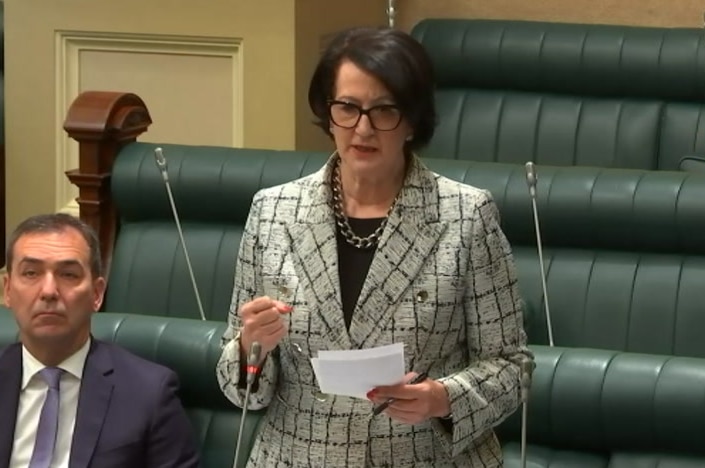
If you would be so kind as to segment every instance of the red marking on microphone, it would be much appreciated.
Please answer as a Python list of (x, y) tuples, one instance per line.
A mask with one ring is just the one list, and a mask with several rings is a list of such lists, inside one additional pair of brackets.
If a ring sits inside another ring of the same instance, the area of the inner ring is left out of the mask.
[(255, 374), (259, 372), (259, 366), (249, 365), (245, 367), (248, 374)]

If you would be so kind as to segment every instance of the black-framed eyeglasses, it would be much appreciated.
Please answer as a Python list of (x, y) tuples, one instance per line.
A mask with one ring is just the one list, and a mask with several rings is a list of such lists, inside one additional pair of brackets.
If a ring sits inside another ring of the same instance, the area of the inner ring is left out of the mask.
[(343, 128), (351, 129), (357, 126), (362, 116), (366, 115), (370, 121), (370, 125), (375, 129), (381, 131), (390, 131), (396, 129), (399, 125), (402, 119), (402, 114), (398, 106), (391, 104), (381, 104), (365, 109), (358, 105), (350, 102), (337, 100), (328, 100), (330, 120), (336, 125)]

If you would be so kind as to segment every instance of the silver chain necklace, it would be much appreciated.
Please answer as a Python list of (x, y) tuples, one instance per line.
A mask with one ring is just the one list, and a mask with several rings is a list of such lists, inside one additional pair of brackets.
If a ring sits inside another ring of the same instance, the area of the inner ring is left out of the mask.
[(349, 223), (348, 217), (345, 215), (343, 203), (342, 186), (340, 171), (340, 160), (339, 157), (333, 170), (333, 182), (332, 187), (333, 209), (336, 221), (346, 242), (359, 249), (370, 249), (377, 246), (378, 242), (387, 223), (388, 218), (396, 204), (399, 193), (392, 203), (386, 216), (374, 232), (368, 236), (363, 238), (355, 234)]

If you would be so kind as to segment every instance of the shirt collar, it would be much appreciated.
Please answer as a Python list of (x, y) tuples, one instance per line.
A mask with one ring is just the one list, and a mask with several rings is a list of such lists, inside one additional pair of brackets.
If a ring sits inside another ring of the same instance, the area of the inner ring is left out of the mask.
[[(91, 338), (89, 338), (80, 349), (66, 359), (57, 366), (81, 381), (85, 363), (91, 342)], [(40, 371), (46, 367), (31, 354), (23, 344), (22, 349), (22, 354), (23, 372), (21, 389), (24, 390), (27, 386), (32, 378)]]

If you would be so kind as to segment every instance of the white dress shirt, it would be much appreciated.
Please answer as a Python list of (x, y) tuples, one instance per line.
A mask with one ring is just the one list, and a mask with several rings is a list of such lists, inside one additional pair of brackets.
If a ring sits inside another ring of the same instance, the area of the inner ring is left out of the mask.
[[(12, 453), (9, 468), (26, 468), (29, 464), (33, 452), (40, 415), (48, 387), (46, 383), (39, 373), (45, 366), (41, 363), (23, 346), (22, 351), (23, 365), (21, 386)], [(61, 377), (60, 386), (60, 398), (59, 421), (57, 436), (51, 468), (67, 468), (70, 456), (72, 438), (76, 417), (81, 379), (85, 362), (90, 346), (90, 338), (78, 351), (57, 366), (65, 371)]]

